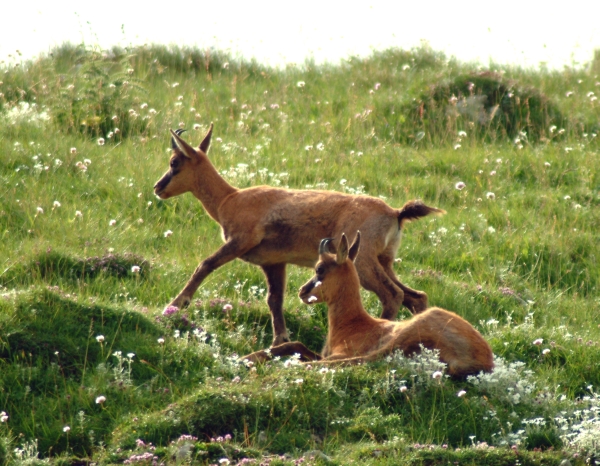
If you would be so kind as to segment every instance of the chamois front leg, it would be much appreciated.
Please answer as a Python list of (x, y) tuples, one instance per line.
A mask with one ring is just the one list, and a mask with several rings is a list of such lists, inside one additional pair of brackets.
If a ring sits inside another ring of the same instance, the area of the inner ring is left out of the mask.
[(219, 267), (239, 257), (249, 250), (253, 245), (234, 240), (230, 240), (213, 254), (201, 262), (185, 286), (175, 299), (168, 306), (175, 306), (181, 309), (189, 305), (194, 294), (205, 278), (212, 272)]
[(285, 281), (286, 277), (285, 272), (286, 264), (275, 264), (262, 266), (263, 271), (267, 279), (268, 287), (268, 292), (267, 301), (272, 317), (273, 339), (272, 346), (276, 346), (289, 341), (289, 336), (286, 328), (285, 319), (283, 313), (283, 303), (285, 287)]
[(296, 354), (300, 354), (300, 359), (304, 361), (317, 361), (321, 359), (320, 355), (310, 350), (303, 343), (297, 341), (293, 342), (286, 342), (280, 345), (274, 346), (267, 350), (260, 350), (239, 358), (242, 360), (247, 360), (255, 363), (268, 361), (277, 356), (292, 356)]

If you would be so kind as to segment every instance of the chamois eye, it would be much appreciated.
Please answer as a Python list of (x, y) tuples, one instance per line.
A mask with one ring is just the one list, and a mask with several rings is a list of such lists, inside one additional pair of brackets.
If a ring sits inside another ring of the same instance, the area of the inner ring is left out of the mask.
[(316, 274), (318, 275), (322, 275), (324, 272), (325, 271), (323, 266), (317, 266), (315, 270)]

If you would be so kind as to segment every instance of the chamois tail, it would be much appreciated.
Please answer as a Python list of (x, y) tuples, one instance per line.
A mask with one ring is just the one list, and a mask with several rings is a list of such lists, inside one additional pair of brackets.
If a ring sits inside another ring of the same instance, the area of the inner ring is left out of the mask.
[(446, 211), (438, 208), (428, 206), (420, 200), (412, 200), (407, 202), (398, 212), (398, 218), (399, 226), (401, 229), (405, 221), (410, 221), (415, 220), (422, 217), (432, 214), (438, 215), (442, 215), (446, 213)]

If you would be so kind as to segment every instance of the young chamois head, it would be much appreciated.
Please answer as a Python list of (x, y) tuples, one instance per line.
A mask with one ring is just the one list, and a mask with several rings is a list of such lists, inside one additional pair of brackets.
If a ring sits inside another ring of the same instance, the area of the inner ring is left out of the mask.
[(321, 241), (319, 248), (319, 260), (315, 267), (315, 276), (302, 286), (299, 292), (300, 299), (307, 304), (322, 302), (330, 303), (336, 300), (339, 293), (343, 293), (345, 289), (359, 289), (360, 285), (359, 278), (354, 263), (359, 250), (360, 242), (360, 231), (357, 231), (356, 238), (350, 247), (346, 235), (343, 233), (337, 249), (332, 242), (334, 238), (326, 238)]
[(207, 160), (207, 154), (210, 144), (213, 127), (212, 123), (209, 129), (198, 149), (192, 147), (180, 137), (181, 133), (186, 130), (179, 129), (175, 131), (171, 130), (172, 136), (171, 144), (172, 146), (172, 154), (169, 164), (169, 169), (154, 186), (154, 193), (162, 199), (166, 199), (191, 191), (195, 181), (194, 174), (196, 170), (192, 169), (202, 163), (203, 160)]

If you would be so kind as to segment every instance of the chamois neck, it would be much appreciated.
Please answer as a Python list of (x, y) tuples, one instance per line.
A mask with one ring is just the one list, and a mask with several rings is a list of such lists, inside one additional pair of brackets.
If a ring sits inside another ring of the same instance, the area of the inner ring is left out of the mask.
[(218, 209), (227, 196), (237, 191), (237, 189), (229, 184), (218, 172), (207, 157), (204, 157), (200, 164), (195, 167), (197, 168), (194, 185), (191, 191), (196, 198), (201, 202), (209, 215), (219, 223), (219, 218)]
[(367, 313), (362, 304), (359, 288), (358, 278), (356, 276), (356, 280), (352, 280), (348, 283), (340, 285), (327, 302), (328, 308), (328, 325), (330, 330), (342, 328), (346, 323), (358, 319), (371, 319), (371, 316)]

